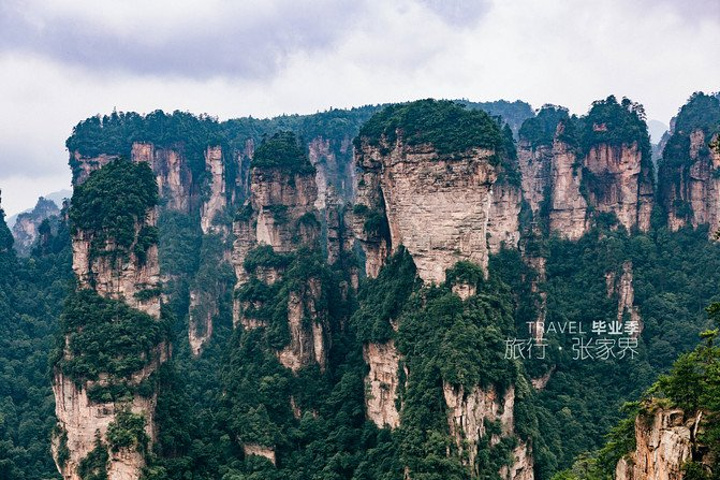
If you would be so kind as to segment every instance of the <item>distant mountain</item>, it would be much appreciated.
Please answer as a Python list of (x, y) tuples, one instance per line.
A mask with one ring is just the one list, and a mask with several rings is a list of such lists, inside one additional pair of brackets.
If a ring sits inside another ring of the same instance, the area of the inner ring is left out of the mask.
[(653, 119), (647, 121), (647, 123), (650, 136), (652, 144), (658, 144), (664, 133), (668, 131), (669, 127), (668, 125), (660, 121)]
[[(67, 198), (68, 199), (72, 197), (72, 191), (68, 189), (64, 189), (59, 191), (53, 192), (43, 196), (44, 200), (51, 200), (58, 208), (62, 207), (63, 200)], [(17, 220), (18, 216), (23, 214), (32, 212), (35, 207), (29, 208), (17, 214), (11, 216), (7, 218), (6, 222), (8, 227), (12, 230)]]

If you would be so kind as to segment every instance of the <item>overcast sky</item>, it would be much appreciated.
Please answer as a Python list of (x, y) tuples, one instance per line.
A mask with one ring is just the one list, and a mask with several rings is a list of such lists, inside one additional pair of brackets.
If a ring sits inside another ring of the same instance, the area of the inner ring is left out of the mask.
[(32, 205), (40, 194), (69, 187), (70, 178), (64, 142), (75, 123), (93, 114), (120, 111), (184, 110), (227, 118), (251, 115), (258, 117), (289, 113), (311, 113), (329, 108), (427, 98), (466, 98), (477, 101), (522, 99), (537, 108), (546, 103), (561, 104), (582, 115), (592, 101), (613, 94), (644, 103), (649, 117), (667, 123), (694, 90), (720, 91), (720, 0), (310, 0), (194, 0), (0, 0), (0, 185), (4, 210), (10, 215)]

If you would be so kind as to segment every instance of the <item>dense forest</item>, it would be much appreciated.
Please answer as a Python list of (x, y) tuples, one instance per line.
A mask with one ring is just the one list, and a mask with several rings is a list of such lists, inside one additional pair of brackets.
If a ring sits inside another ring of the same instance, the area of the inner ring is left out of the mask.
[[(111, 382), (87, 392), (92, 401), (121, 403), (134, 395), (156, 398), (157, 437), (150, 447), (142, 418), (121, 409), (108, 434), (109, 445), (99, 442), (82, 466), (83, 479), (104, 479), (109, 453), (126, 447), (145, 452), (143, 477), (147, 480), (399, 479), (412, 470), (414, 480), (497, 478), (520, 445), (532, 445), (535, 479), (611, 479), (618, 459), (634, 448), (634, 420), (660, 404), (709, 413), (704, 444), (719, 452), (718, 405), (720, 245), (709, 240), (708, 225), (674, 231), (664, 224), (661, 204), (656, 206), (649, 232), (629, 232), (611, 215), (601, 216), (577, 242), (544, 233), (525, 240), (522, 249), (503, 249), (490, 256), (488, 271), (470, 262), (457, 262), (438, 286), (421, 282), (410, 252), (398, 245), (376, 278), (356, 277), (364, 256), (357, 246), (330, 263), (327, 256), (328, 218), (303, 217), (322, 232), (321, 238), (287, 252), (256, 244), (243, 259), (248, 281), (235, 289), (236, 274), (228, 258), (240, 222), (257, 221), (244, 190), (227, 190), (228, 212), (215, 218), (215, 230), (202, 232), (199, 209), (175, 210), (165, 207), (150, 166), (128, 162), (134, 141), (181, 150), (203, 201), (208, 195), (205, 153), (209, 146), (223, 146), (225, 164), (251, 140), (255, 146), (250, 168), (278, 172), (296, 180), (317, 173), (308, 156), (311, 141), (325, 137), (340, 166), (333, 174), (351, 177), (352, 140), (364, 136), (379, 144), (396, 141), (399, 132), (410, 145), (432, 143), (442, 158), (477, 147), (497, 151), (493, 161), (518, 186), (514, 133), (533, 146), (551, 145), (561, 123), (564, 138), (581, 155), (597, 144), (637, 144), (645, 168), (652, 170), (643, 106), (612, 96), (593, 103), (587, 115), (577, 118), (562, 107), (545, 106), (535, 115), (527, 104), (503, 102), (488, 104), (425, 100), (409, 105), (376, 106), (262, 120), (247, 118), (225, 121), (182, 113), (116, 113), (79, 122), (67, 143), (76, 180), (82, 157), (118, 156), (75, 189), (70, 209), (39, 227), (40, 236), (28, 257), (18, 257), (0, 209), (0, 479), (60, 479), (50, 453), (50, 438), (55, 426), (52, 378), (54, 367), (80, 384), (109, 374)], [(106, 242), (113, 241), (112, 261), (121, 263), (131, 255), (143, 263), (148, 250), (157, 243), (164, 304), (160, 322), (120, 301), (102, 297), (90, 289), (77, 289), (72, 271), (71, 236), (92, 231), (91, 258), (107, 255)], [(609, 292), (607, 278), (619, 278), (630, 270), (642, 331), (631, 355), (577, 360), (572, 336), (548, 332), (544, 358), (507, 358), (507, 338), (529, 338), (528, 327), (544, 308), (545, 322), (584, 325), (588, 341), (596, 322), (611, 324), (618, 319), (618, 291)], [(444, 396), (449, 388), (471, 391), (476, 387), (499, 394), (514, 391), (514, 431), (505, 433), (500, 422), (489, 422), (470, 469), (466, 446), (457, 444), (448, 424)], [(285, 367), (276, 353), (293, 343), (288, 328), (288, 297), (309, 295), (309, 278), (320, 287), (312, 306), (331, 340), (326, 365), (312, 364), (295, 371)], [(400, 355), (398, 399), (401, 420), (398, 428), (380, 428), (366, 417), (366, 345), (391, 341)], [(700, 127), (710, 139), (720, 124), (718, 97), (696, 93), (679, 113), (673, 136), (665, 148), (664, 162), (687, 162), (687, 137)], [(146, 383), (132, 385), (121, 380), (146, 366), (155, 345), (170, 342), (173, 354)], [(193, 318), (212, 317), (213, 332), (199, 356), (188, 340)], [(241, 304), (261, 329), (233, 326), (233, 305)], [(159, 208), (157, 226), (135, 229), (148, 210)], [(714, 478), (691, 461), (685, 469), (689, 480)], [(526, 261), (527, 254), (546, 260), (542, 277)], [(277, 222), (288, 221), (283, 206), (266, 206)], [(239, 169), (226, 168), (226, 185), (238, 185)], [(242, 449), (249, 444), (272, 452), (273, 460)], [(268, 270), (283, 272), (272, 284), (260, 280)], [(543, 389), (534, 388), (532, 379), (549, 378)], [(463, 298), (456, 293), (459, 284), (473, 293)], [(71, 349), (72, 361), (65, 361), (62, 348)], [(213, 299), (206, 304), (191, 301), (196, 296)]]

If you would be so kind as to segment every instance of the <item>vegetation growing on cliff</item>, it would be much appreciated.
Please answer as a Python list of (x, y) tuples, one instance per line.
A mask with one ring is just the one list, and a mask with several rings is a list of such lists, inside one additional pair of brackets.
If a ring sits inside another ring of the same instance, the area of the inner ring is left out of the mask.
[(379, 145), (383, 137), (389, 146), (395, 142), (399, 132), (407, 145), (432, 144), (440, 155), (446, 155), (465, 152), (472, 148), (485, 148), (493, 150), (498, 155), (503, 151), (503, 136), (497, 123), (485, 112), (478, 110), (470, 110), (452, 101), (427, 99), (408, 103), (388, 106), (368, 120), (361, 129), (355, 141), (356, 147), (360, 148), (360, 142), (364, 140), (373, 145)]
[(263, 168), (280, 168), (294, 174), (312, 174), (316, 171), (311, 164), (305, 152), (294, 133), (289, 131), (274, 133), (271, 137), (265, 139), (256, 150), (251, 166)]
[[(163, 323), (144, 313), (130, 307), (124, 302), (102, 297), (94, 291), (85, 289), (77, 291), (68, 298), (61, 319), (61, 329), (67, 337), (67, 351), (70, 355), (60, 355), (57, 360), (59, 368), (68, 376), (76, 381), (97, 380), (102, 373), (109, 375), (112, 380), (122, 380), (143, 368), (158, 353), (152, 351), (165, 339), (167, 327)], [(60, 346), (58, 354), (63, 351)]]
[[(714, 135), (720, 131), (720, 99), (715, 96), (705, 94), (701, 92), (695, 92), (680, 110), (676, 119), (673, 132), (668, 141), (662, 153), (662, 167), (668, 167), (685, 166), (686, 168), (696, 160), (691, 157), (691, 134), (698, 130), (702, 131), (704, 144), (699, 147), (698, 154), (702, 157), (707, 156), (710, 151), (708, 145)], [(668, 175), (677, 176), (673, 173), (668, 172)], [(668, 181), (675, 180), (668, 177)]]
[[(85, 183), (75, 188), (70, 209), (70, 217), (73, 235), (81, 231), (90, 242), (90, 254), (91, 260), (101, 255), (126, 256), (132, 251), (142, 262), (148, 249), (157, 242), (157, 230), (153, 227), (140, 228), (146, 220), (147, 216), (158, 203), (157, 186), (153, 172), (145, 162), (137, 164), (122, 160), (117, 160), (94, 172)], [(106, 252), (107, 242), (111, 242), (113, 249)]]
[(529, 142), (532, 148), (536, 148), (540, 146), (552, 146), (559, 123), (567, 124), (570, 118), (567, 109), (563, 107), (552, 105), (544, 105), (535, 117), (530, 118), (523, 123), (519, 131), (519, 139)]

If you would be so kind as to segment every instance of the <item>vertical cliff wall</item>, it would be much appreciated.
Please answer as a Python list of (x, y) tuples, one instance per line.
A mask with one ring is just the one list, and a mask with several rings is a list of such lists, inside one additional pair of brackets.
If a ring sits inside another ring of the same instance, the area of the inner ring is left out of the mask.
[(154, 416), (156, 397), (153, 374), (169, 355), (161, 317), (156, 221), (157, 189), (152, 171), (146, 163), (133, 164), (127, 161), (115, 161), (88, 175), (83, 185), (76, 185), (70, 214), (73, 230), (73, 269), (78, 281), (78, 289), (66, 307), (61, 327), (65, 338), (65, 347), (56, 362), (53, 386), (58, 424), (53, 442), (56, 464), (66, 480), (78, 480), (91, 474), (106, 474), (110, 478), (137, 480), (145, 463), (145, 455), (155, 436)]
[(667, 214), (668, 227), (674, 231), (686, 226), (696, 228), (701, 225), (708, 225), (711, 237), (720, 225), (720, 152), (709, 147), (720, 129), (720, 99), (699, 93), (693, 95), (689, 101), (679, 112), (670, 135), (665, 144), (659, 166), (659, 198)]
[(694, 460), (709, 467), (713, 465), (713, 459), (701, 453), (698, 447), (698, 433), (701, 429), (702, 412), (690, 417), (680, 409), (658, 408), (655, 412), (639, 414), (635, 422), (636, 449), (618, 461), (615, 473), (616, 480), (678, 480), (685, 477), (684, 465), (689, 461)]
[(625, 229), (647, 231), (650, 227), (650, 219), (654, 203), (653, 173), (649, 147), (649, 139), (641, 108), (625, 99), (619, 104), (613, 96), (605, 100), (594, 102), (588, 114), (582, 118), (570, 117), (566, 109), (550, 105), (542, 108), (536, 117), (526, 120), (519, 132), (520, 138), (518, 156), (522, 177), (523, 196), (532, 211), (534, 224), (544, 227), (547, 231), (572, 240), (580, 238), (602, 214), (611, 214)]
[[(503, 183), (493, 192), (493, 187), (502, 169), (500, 158), (504, 153), (503, 138), (499, 128), (485, 113), (464, 111), (455, 104), (425, 101), (387, 110), (373, 117), (361, 131), (356, 143), (357, 187), (355, 233), (365, 252), (367, 275), (376, 276), (385, 256), (403, 245), (413, 258), (421, 278), (427, 282), (442, 283), (446, 269), (463, 259), (486, 267), (489, 253), (488, 234), (495, 249), (503, 242), (516, 244), (520, 198), (516, 190)], [(468, 130), (466, 138), (449, 143), (443, 137), (444, 115), (457, 115), (467, 115), (463, 124)], [(416, 116), (428, 122), (420, 132), (412, 122)], [(433, 108), (440, 112), (436, 118), (429, 115)]]
[[(316, 183), (316, 171), (298, 145), (293, 135), (278, 134), (260, 146), (255, 154), (250, 183), (250, 199), (236, 219), (234, 229), (236, 235), (232, 259), (237, 275), (234, 315), (234, 325), (249, 329), (267, 326), (267, 319), (258, 318), (253, 314), (263, 308), (261, 301), (244, 299), (239, 292), (249, 282), (259, 282), (268, 287), (282, 280), (286, 263), (274, 255), (291, 254), (303, 249), (318, 249), (320, 244), (321, 226), (316, 204), (318, 200), (318, 187)], [(324, 368), (326, 362), (328, 334), (324, 319), (326, 314), (317, 303), (323, 296), (321, 279), (309, 276), (288, 292), (285, 302), (290, 343), (276, 353), (282, 365), (295, 371), (314, 362)]]

